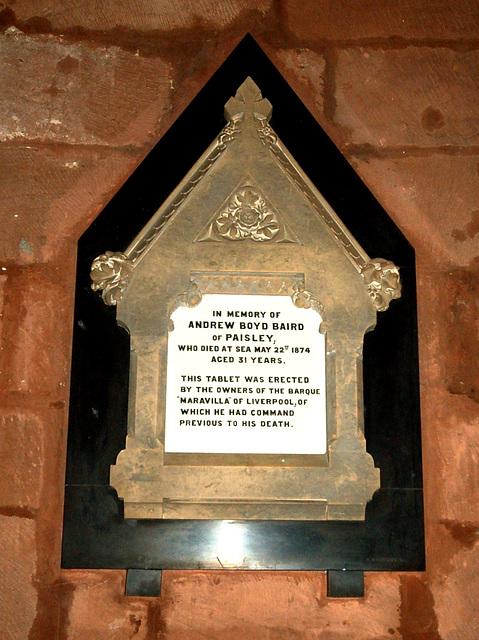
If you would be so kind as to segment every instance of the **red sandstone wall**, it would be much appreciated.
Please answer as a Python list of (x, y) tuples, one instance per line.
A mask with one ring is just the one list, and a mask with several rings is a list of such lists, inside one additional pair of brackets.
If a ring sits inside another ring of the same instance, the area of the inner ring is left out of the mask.
[[(2, 0), (0, 4), (0, 216), (0, 465), (0, 638), (7, 640), (167, 639), (172, 640), (476, 640), (479, 636), (479, 409), (479, 283), (479, 3), (475, 0), (224, 0), (175, 1), (119, 0), (68, 2)], [(166, 572), (161, 599), (124, 598), (124, 571), (60, 571), (61, 519), (76, 239), (248, 29), (254, 35), (414, 245), (417, 253), (428, 571), (424, 574), (367, 574), (364, 600), (327, 600), (322, 573)]]

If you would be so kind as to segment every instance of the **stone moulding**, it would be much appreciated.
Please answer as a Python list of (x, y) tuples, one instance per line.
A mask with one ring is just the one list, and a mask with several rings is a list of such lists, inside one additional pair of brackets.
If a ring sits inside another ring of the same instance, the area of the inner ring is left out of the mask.
[[(379, 258), (371, 260), (288, 152), (269, 124), (272, 107), (249, 77), (225, 106), (227, 125), (124, 253), (105, 252), (92, 263), (92, 289), (100, 291), (106, 304), (117, 305), (117, 320), (131, 332), (131, 357), (128, 434), (126, 446), (111, 469), (111, 482), (124, 502), (125, 517), (140, 518), (363, 519), (367, 502), (379, 486), (379, 472), (366, 449), (363, 431), (361, 380), (361, 358), (364, 334), (375, 326), (377, 311), (384, 311), (401, 293), (399, 270), (392, 262)], [(263, 295), (266, 309), (269, 295), (288, 295), (298, 309), (315, 309), (324, 321), (320, 328), (326, 339), (326, 404), (328, 447), (326, 455), (275, 455), (169, 454), (164, 451), (166, 365), (171, 313), (180, 306), (196, 307), (207, 293)]]

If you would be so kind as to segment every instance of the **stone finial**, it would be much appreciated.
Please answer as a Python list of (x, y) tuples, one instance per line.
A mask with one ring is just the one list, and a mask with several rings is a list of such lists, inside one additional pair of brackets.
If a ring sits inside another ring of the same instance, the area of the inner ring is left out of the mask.
[(251, 77), (247, 77), (238, 89), (234, 98), (230, 98), (225, 105), (225, 115), (228, 120), (232, 120), (243, 117), (247, 118), (252, 116), (255, 119), (259, 119), (269, 121), (272, 111), (272, 105), (268, 100), (263, 98), (259, 88)]

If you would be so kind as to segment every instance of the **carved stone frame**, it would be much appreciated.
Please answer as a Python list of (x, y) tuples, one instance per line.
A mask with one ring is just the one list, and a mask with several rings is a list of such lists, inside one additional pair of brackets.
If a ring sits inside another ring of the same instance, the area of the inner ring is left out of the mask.
[[(366, 449), (363, 431), (361, 373), (363, 334), (375, 325), (376, 310), (386, 310), (390, 300), (400, 295), (398, 268), (384, 259), (370, 260), (291, 157), (268, 124), (272, 107), (249, 78), (226, 105), (227, 126), (124, 254), (105, 253), (92, 266), (93, 289), (101, 290), (106, 304), (118, 304), (118, 321), (131, 331), (131, 353), (128, 436), (126, 445), (111, 472), (111, 482), (125, 502), (125, 517), (138, 518), (364, 519), (365, 505), (379, 485), (379, 473)], [(202, 290), (197, 274), (213, 261), (218, 265), (218, 272), (234, 279), (247, 258), (254, 278), (272, 277), (263, 270), (266, 263), (272, 265), (273, 274), (280, 274), (288, 255), (300, 267), (301, 292), (291, 289), (287, 292), (323, 303), (327, 319), (328, 405), (328, 460), (290, 460), (291, 466), (282, 467), (269, 460), (210, 460), (208, 466), (189, 456), (173, 459), (165, 457), (163, 446), (167, 336), (167, 319), (180, 293), (186, 299)], [(274, 189), (283, 211), (290, 211), (287, 230), (272, 237), (220, 238), (211, 235), (211, 210), (220, 216), (229, 197), (248, 183), (257, 164), (278, 174)], [(313, 215), (315, 232), (326, 255), (335, 255), (332, 262), (321, 256), (315, 243), (304, 247), (292, 221), (298, 201), (303, 215)], [(246, 154), (254, 159), (246, 175), (240, 166)], [(200, 222), (190, 216), (199, 203), (203, 203)], [(172, 248), (185, 253), (179, 260), (170, 259)], [(207, 193), (213, 193), (220, 202), (214, 205)], [(160, 279), (156, 274), (162, 266), (165, 272)], [(256, 248), (262, 243), (262, 255)]]

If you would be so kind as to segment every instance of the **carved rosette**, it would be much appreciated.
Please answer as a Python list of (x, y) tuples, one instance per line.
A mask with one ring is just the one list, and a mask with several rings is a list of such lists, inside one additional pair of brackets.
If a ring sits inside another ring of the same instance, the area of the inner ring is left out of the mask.
[(269, 208), (263, 198), (253, 187), (247, 185), (237, 191), (231, 198), (227, 209), (221, 212), (215, 220), (216, 231), (221, 237), (235, 241), (249, 238), (254, 241), (259, 242), (269, 241), (275, 237), (280, 228), (279, 221), (274, 211)]
[(381, 258), (377, 258), (368, 262), (360, 269), (369, 294), (377, 311), (383, 311), (387, 310), (391, 301), (401, 297), (401, 286), (399, 270), (392, 262)]
[(99, 256), (93, 261), (90, 275), (92, 282), (91, 288), (95, 291), (101, 291), (104, 302), (110, 306), (115, 306), (121, 300), (123, 291), (129, 282), (134, 268), (131, 260), (124, 253), (107, 251)]

